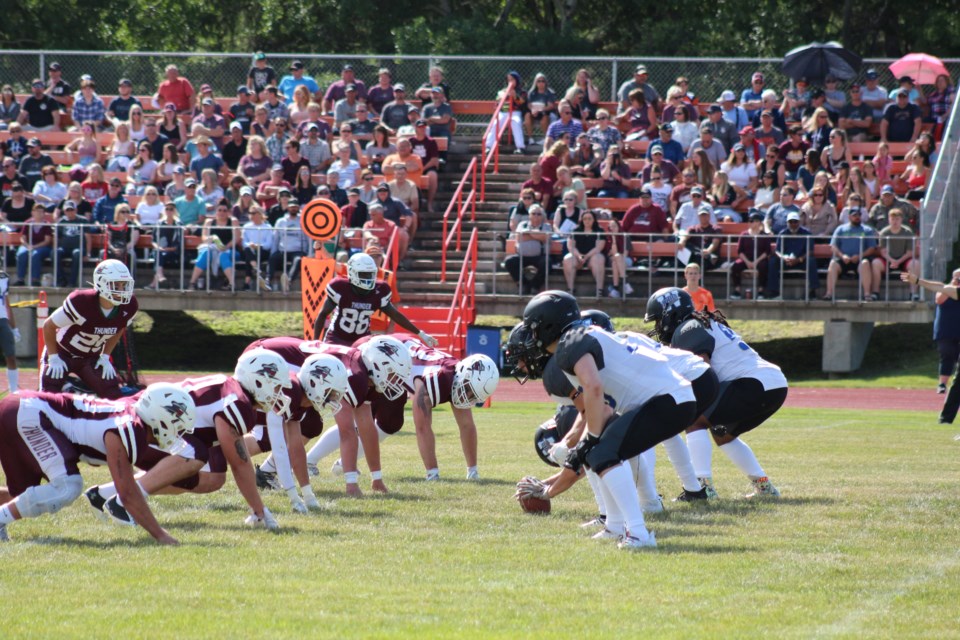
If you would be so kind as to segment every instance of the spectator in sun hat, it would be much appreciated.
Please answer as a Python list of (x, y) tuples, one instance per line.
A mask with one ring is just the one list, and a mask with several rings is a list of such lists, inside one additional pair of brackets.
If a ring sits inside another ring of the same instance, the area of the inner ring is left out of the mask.
[(265, 90), (267, 86), (276, 86), (277, 80), (277, 74), (274, 68), (267, 63), (265, 54), (261, 51), (257, 51), (253, 56), (253, 64), (248, 71), (246, 85), (249, 90), (253, 92), (254, 98), (257, 102), (261, 101), (261, 93)]
[(366, 102), (367, 98), (367, 88), (363, 81), (357, 79), (352, 64), (344, 64), (341, 73), (341, 78), (329, 85), (323, 97), (323, 109), (325, 113), (332, 113), (334, 107), (336, 102), (346, 97), (346, 87), (351, 84), (355, 86), (358, 100)]
[(295, 59), (289, 66), (290, 73), (282, 78), (278, 86), (278, 91), (283, 97), (287, 105), (293, 103), (293, 95), (294, 91), (298, 86), (305, 85), (312, 95), (316, 96), (320, 90), (319, 86), (313, 77), (305, 74), (304, 62)]

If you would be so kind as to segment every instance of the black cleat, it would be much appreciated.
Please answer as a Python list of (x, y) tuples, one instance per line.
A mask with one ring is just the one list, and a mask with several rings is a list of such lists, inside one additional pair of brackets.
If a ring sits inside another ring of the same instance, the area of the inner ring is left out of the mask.
[(98, 512), (98, 515), (103, 515), (104, 511), (104, 506), (106, 499), (99, 493), (99, 487), (95, 485), (86, 490), (84, 494), (89, 502), (90, 506)]
[(264, 490), (272, 489), (276, 490), (280, 489), (279, 482), (276, 473), (264, 471), (259, 465), (255, 465), (255, 471), (256, 483), (258, 488)]
[(114, 496), (104, 502), (104, 512), (111, 521), (124, 526), (136, 526), (136, 523), (127, 511), (118, 501), (118, 496)]
[(674, 502), (684, 502), (705, 501), (709, 499), (707, 490), (705, 487), (697, 491), (689, 491), (685, 489), (678, 497), (674, 499)]

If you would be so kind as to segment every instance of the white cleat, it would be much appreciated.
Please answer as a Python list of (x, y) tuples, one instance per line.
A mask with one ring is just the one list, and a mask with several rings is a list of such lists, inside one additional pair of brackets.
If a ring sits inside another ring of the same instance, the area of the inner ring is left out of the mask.
[(342, 460), (338, 458), (331, 467), (330, 471), (333, 476), (338, 477), (342, 477), (344, 472), (342, 464)]
[(315, 477), (319, 476), (319, 470), (316, 464), (307, 463), (307, 468), (309, 477)]
[(605, 528), (591, 536), (591, 539), (596, 540), (618, 540), (623, 537), (623, 533), (621, 531), (620, 533), (612, 531), (606, 528)]
[(641, 508), (644, 514), (647, 515), (662, 513), (664, 510), (664, 506), (662, 498), (658, 497), (656, 501), (657, 502), (646, 504), (641, 505)]
[(439, 471), (431, 471), (426, 474), (425, 481), (439, 481), (440, 477)]
[(622, 550), (635, 551), (650, 548), (656, 548), (657, 545), (654, 532), (646, 532), (645, 536), (641, 538), (630, 535), (629, 533), (621, 538), (618, 544), (618, 548)]
[(756, 498), (780, 498), (780, 491), (772, 484), (766, 476), (758, 478), (752, 479), (754, 490), (744, 497), (751, 499)]
[(471, 470), (467, 472), (466, 477), (467, 480), (476, 481), (480, 480), (479, 472), (476, 470)]
[(605, 527), (605, 516), (598, 516), (588, 521), (581, 523), (579, 526), (584, 529), (601, 527)]

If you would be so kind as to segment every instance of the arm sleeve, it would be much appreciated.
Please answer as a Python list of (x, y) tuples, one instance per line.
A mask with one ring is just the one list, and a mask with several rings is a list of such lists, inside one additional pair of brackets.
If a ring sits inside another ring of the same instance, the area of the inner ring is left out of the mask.
[(279, 481), (284, 490), (297, 487), (292, 472), (287, 445), (284, 432), (284, 419), (272, 411), (266, 414), (267, 430), (269, 434), (271, 444)]

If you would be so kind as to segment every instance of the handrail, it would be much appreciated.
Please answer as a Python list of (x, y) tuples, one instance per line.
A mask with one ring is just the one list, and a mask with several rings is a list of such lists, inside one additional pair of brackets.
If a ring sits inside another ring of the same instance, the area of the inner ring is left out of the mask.
[[(461, 239), (463, 218), (468, 207), (470, 208), (471, 222), (475, 222), (476, 216), (476, 194), (477, 160), (475, 156), (468, 165), (457, 187), (443, 216), (441, 258), (441, 282), (446, 282), (446, 271), (447, 253), (455, 231), (457, 240), (456, 250), (461, 251)], [(463, 191), (469, 178), (472, 186), (464, 202)], [(448, 233), (450, 215), (456, 206), (456, 218)]]
[(399, 232), (399, 227), (395, 227), (391, 233), (390, 240), (386, 248), (384, 260), (383, 269), (387, 271), (396, 271), (399, 264), (399, 244), (398, 240)]
[(465, 257), (452, 298), (451, 305), (447, 318), (447, 325), (451, 330), (451, 341), (456, 341), (456, 346), (454, 350), (462, 354), (465, 349), (466, 333), (465, 325), (474, 319), (476, 306), (476, 291), (475, 293), (478, 240), (478, 231), (475, 227), (471, 233), (468, 243)]

